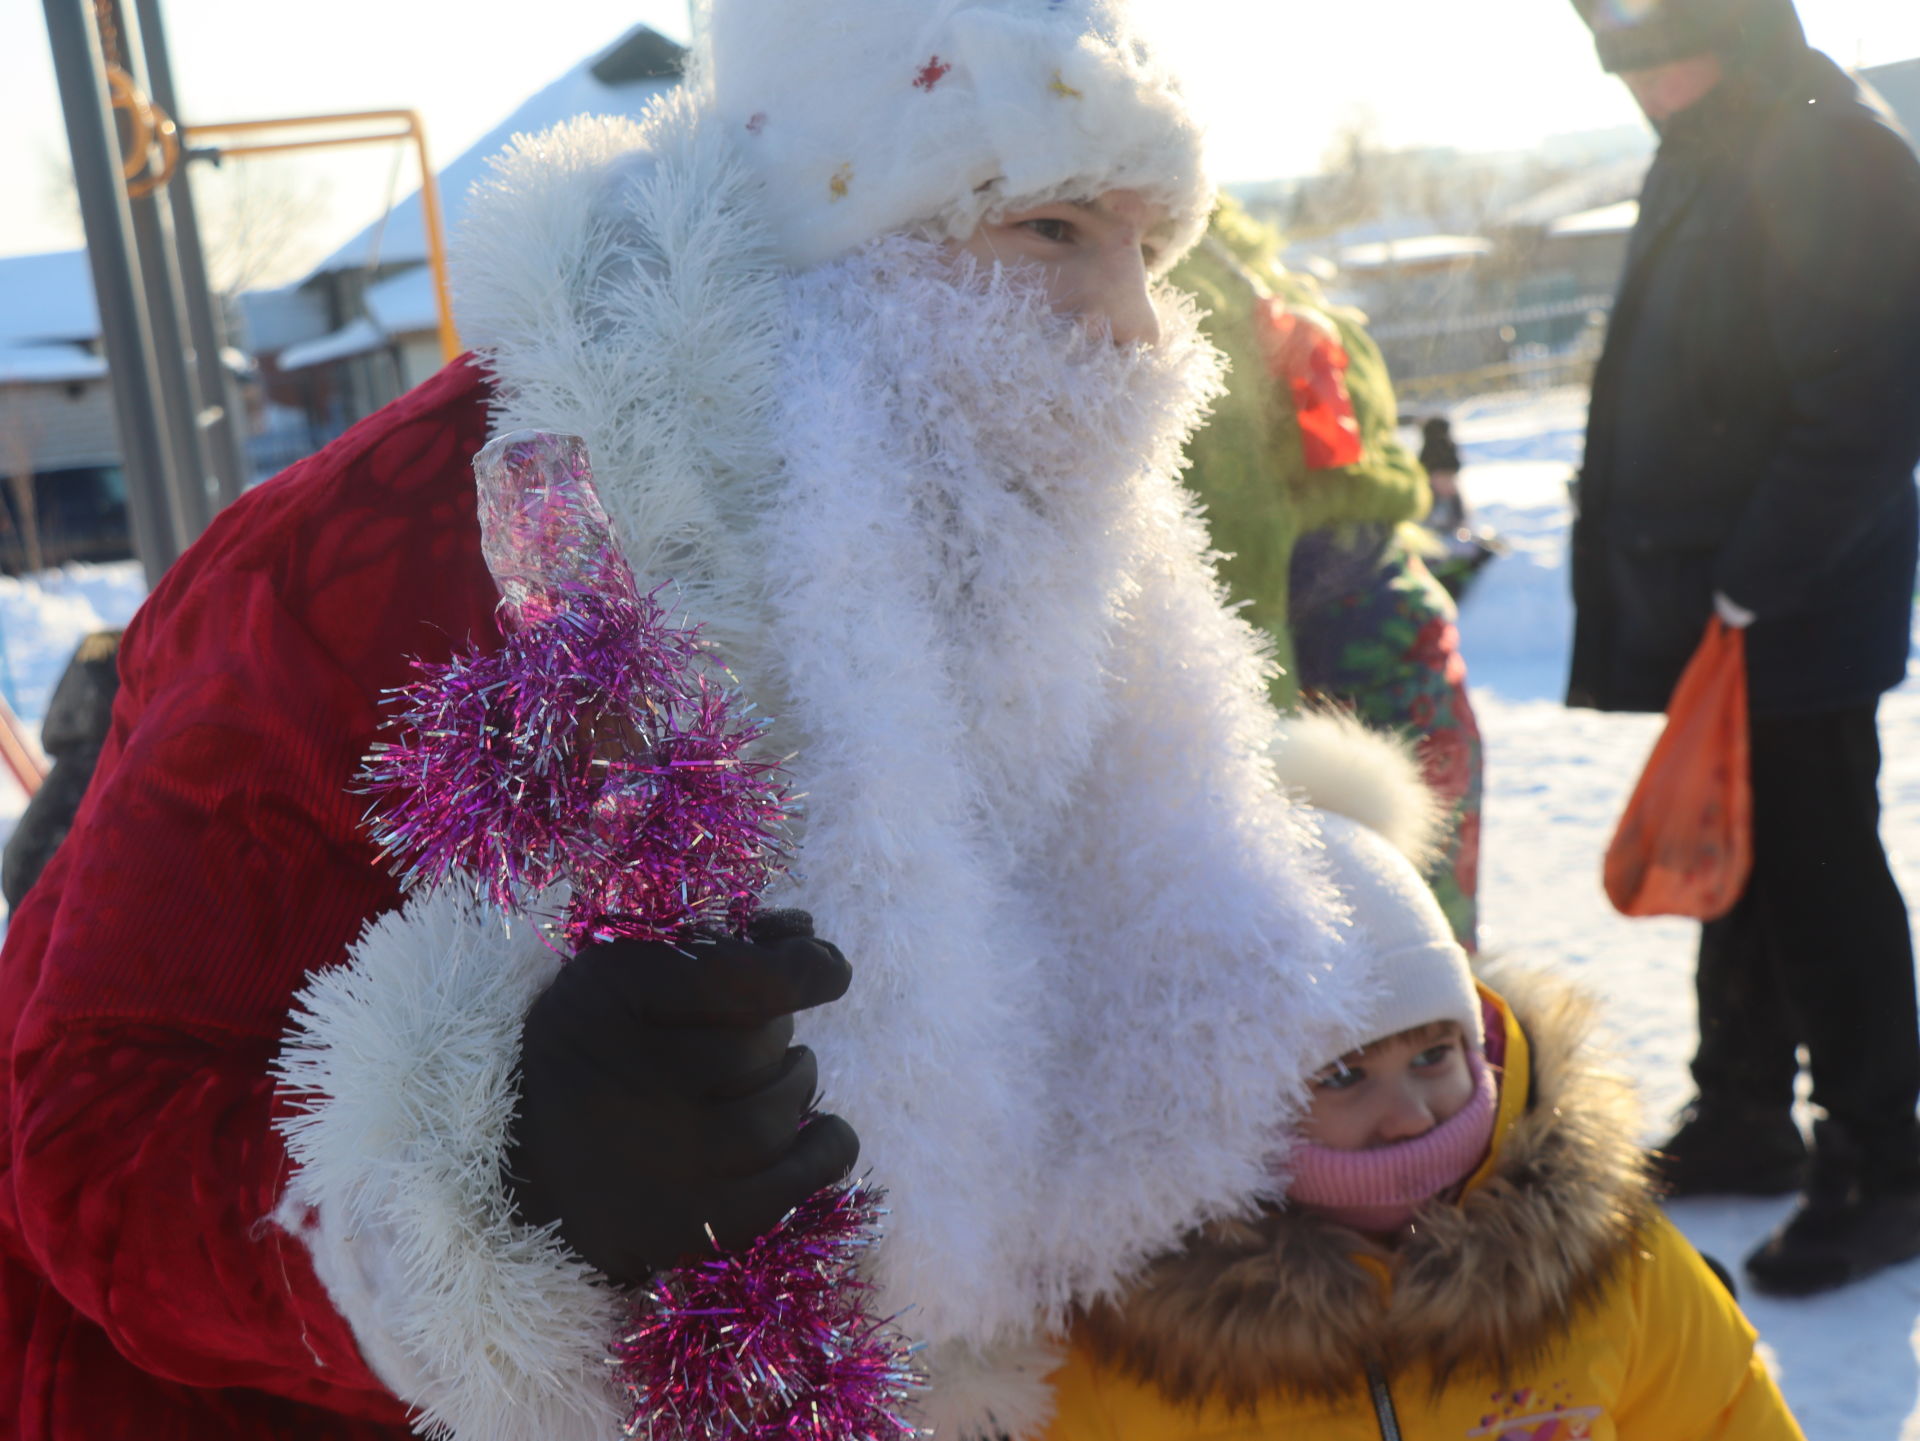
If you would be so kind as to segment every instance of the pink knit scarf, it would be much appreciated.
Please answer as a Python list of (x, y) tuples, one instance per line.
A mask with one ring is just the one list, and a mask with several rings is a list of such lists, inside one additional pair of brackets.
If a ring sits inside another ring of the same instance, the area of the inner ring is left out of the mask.
[(1495, 1117), (1498, 1093), (1493, 1070), (1477, 1052), (1469, 1051), (1468, 1060), (1476, 1085), (1472, 1096), (1459, 1112), (1425, 1134), (1406, 1142), (1362, 1150), (1338, 1150), (1302, 1140), (1290, 1154), (1293, 1178), (1288, 1193), (1289, 1200), (1357, 1230), (1374, 1233), (1391, 1232), (1407, 1224), (1422, 1204), (1463, 1181), (1488, 1151)]

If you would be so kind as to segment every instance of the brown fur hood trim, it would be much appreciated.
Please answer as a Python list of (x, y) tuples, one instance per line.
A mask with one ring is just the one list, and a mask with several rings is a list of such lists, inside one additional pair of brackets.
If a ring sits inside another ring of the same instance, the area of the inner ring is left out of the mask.
[[(1505, 1375), (1560, 1342), (1571, 1316), (1597, 1298), (1654, 1205), (1641, 1170), (1636, 1104), (1624, 1080), (1599, 1068), (1589, 1038), (1592, 1006), (1557, 980), (1509, 973), (1490, 980), (1507, 999), (1531, 1044), (1532, 1101), (1501, 1138), (1495, 1172), (1459, 1204), (1432, 1206), (1394, 1253), (1387, 1253), (1350, 1230), (1294, 1209), (1214, 1224), (1148, 1267), (1132, 1292), (1085, 1315), (1075, 1333), (1100, 1357), (1181, 1402), (1214, 1401), (1242, 1407), (1271, 1392), (1337, 1395), (1362, 1384), (1370, 1367), (1390, 1375), (1424, 1358), (1439, 1385), (1459, 1367)], [(1370, 1255), (1393, 1267), (1390, 1289), (1360, 1256)], [(1530, 1083), (1509, 1058), (1506, 1086)]]

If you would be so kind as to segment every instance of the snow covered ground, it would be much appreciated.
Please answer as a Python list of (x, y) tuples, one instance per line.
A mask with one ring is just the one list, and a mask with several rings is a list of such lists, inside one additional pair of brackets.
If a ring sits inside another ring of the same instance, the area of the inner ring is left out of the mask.
[[(1514, 549), (1485, 570), (1462, 610), (1461, 629), (1486, 747), (1487, 784), (1481, 893), (1488, 948), (1562, 968), (1604, 999), (1608, 1028), (1645, 1098), (1649, 1140), (1691, 1093), (1686, 1067), (1694, 1044), (1693, 924), (1675, 920), (1628, 920), (1612, 910), (1599, 887), (1599, 861), (1621, 807), (1659, 728), (1659, 718), (1603, 715), (1559, 706), (1572, 620), (1566, 580), (1567, 477), (1578, 460), (1585, 417), (1582, 393), (1469, 403), (1455, 414), (1466, 466), (1462, 479), (1477, 522), (1502, 532)], [(1920, 1262), (1825, 1297), (1781, 1302), (1743, 1291), (1743, 1302), (1772, 1354), (1781, 1384), (1807, 1435), (1817, 1441), (1914, 1441), (1920, 1438)], [(1920, 897), (1920, 678), (1912, 678), (1882, 702), (1884, 835), (1906, 895)], [(1676, 1202), (1671, 1214), (1696, 1245), (1733, 1268), (1792, 1209), (1790, 1201)]]
[[(93, 630), (125, 624), (146, 594), (143, 574), (137, 562), (127, 561), (102, 565), (78, 564), (25, 577), (0, 576), (0, 693), (36, 736), (53, 689), (80, 639)], [(25, 801), (9, 775), (0, 770), (0, 842), (4, 841)]]
[[(1599, 885), (1599, 861), (1618, 811), (1658, 730), (1658, 718), (1572, 713), (1558, 705), (1572, 620), (1565, 578), (1566, 480), (1579, 456), (1585, 413), (1580, 392), (1551, 392), (1468, 403), (1454, 412), (1467, 463), (1463, 481), (1478, 522), (1499, 530), (1514, 548), (1484, 571), (1462, 614), (1462, 629), (1487, 749), (1487, 801), (1483, 834), (1482, 911), (1488, 948), (1567, 971), (1605, 999), (1607, 1019), (1623, 1061), (1645, 1093), (1650, 1140), (1689, 1093), (1686, 1070), (1694, 1029), (1690, 923), (1628, 920), (1610, 910)], [(1920, 1441), (1920, 1262), (1827, 1297), (1790, 1302), (1744, 1297), (1805, 1431), (1814, 1441)], [(70, 568), (26, 581), (0, 577), (0, 688), (35, 727), (72, 646), (87, 630), (127, 620), (144, 589), (137, 565)], [(1920, 679), (1913, 679), (1883, 703), (1885, 833), (1907, 895), (1920, 897)], [(1739, 1260), (1790, 1209), (1788, 1201), (1676, 1204), (1673, 1215), (1692, 1240), (1737, 1271)], [(24, 800), (0, 778), (0, 841)]]

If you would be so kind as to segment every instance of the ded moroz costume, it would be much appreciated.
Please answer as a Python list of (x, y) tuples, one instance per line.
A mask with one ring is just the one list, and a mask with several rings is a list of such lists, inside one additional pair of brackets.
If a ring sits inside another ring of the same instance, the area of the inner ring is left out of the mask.
[[(542, 1228), (508, 1155), (535, 1122), (531, 1039), (562, 962), (539, 938), (447, 895), (404, 897), (381, 864), (350, 786), (410, 661), (497, 645), (494, 586), (481, 561), (470, 459), (492, 433), (529, 426), (584, 436), (633, 575), (696, 623), (764, 716), (806, 802), (786, 905), (803, 904), (855, 969), (847, 1000), (800, 1016), (836, 1126), (892, 1196), (877, 1302), (928, 1344), (923, 1420), (954, 1436), (1031, 1432), (1049, 1404), (1043, 1330), (1183, 1233), (1275, 1186), (1269, 1156), (1298, 1099), (1284, 1085), (1349, 1017), (1362, 979), (1342, 966), (1311, 813), (1286, 793), (1287, 779), (1388, 826), (1422, 811), (1417, 787), (1374, 777), (1366, 740), (1307, 727), (1286, 736), (1265, 701), (1265, 652), (1221, 602), (1202, 528), (1176, 478), (1181, 447), (1218, 384), (1218, 361), (1180, 300), (1157, 290), (1160, 343), (1123, 346), (1058, 314), (1020, 271), (971, 268), (945, 244), (1009, 208), (1134, 189), (1168, 210), (1155, 264), (1168, 265), (1201, 230), (1211, 198), (1196, 132), (1176, 89), (1114, 3), (715, 0), (695, 76), (639, 123), (587, 119), (515, 144), (475, 202), (459, 302), (476, 352), (230, 508), (160, 584), (125, 636), (115, 726), (71, 836), (13, 918), (0, 970), (8, 1100), (0, 1162), (1, 1407), (22, 1437), (399, 1436), (410, 1420), (468, 1438), (604, 1437), (621, 1414), (603, 1361), (620, 1300), (570, 1240), (588, 1229), (563, 1196)], [(615, 1050), (623, 1015), (593, 1007)], [(646, 1211), (637, 1189), (607, 1211)]]

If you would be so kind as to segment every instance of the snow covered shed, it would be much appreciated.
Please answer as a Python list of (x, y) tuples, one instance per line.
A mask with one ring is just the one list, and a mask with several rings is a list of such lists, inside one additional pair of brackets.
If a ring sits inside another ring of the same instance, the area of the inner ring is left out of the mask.
[[(442, 365), (421, 198), (417, 189), (385, 214), (376, 217), (317, 266), (297, 289), (318, 298), (333, 327), (283, 351), (277, 358), (278, 373), (328, 370), (334, 383), (319, 388), (344, 397), (353, 420), (432, 374)], [(515, 135), (537, 133), (575, 116), (593, 114), (638, 116), (656, 97), (678, 83), (688, 54), (684, 46), (645, 25), (637, 25), (606, 49), (585, 60), (530, 97), (437, 174), (450, 253), (456, 255), (469, 191), (488, 174), (488, 163)]]

